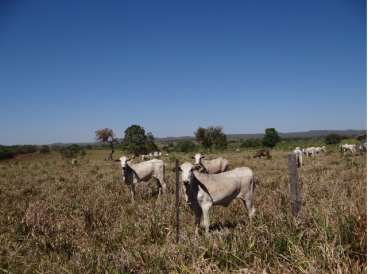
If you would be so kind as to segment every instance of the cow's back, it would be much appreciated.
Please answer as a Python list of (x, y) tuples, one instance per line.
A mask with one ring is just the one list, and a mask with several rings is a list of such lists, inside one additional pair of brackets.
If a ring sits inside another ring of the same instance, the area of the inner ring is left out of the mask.
[(132, 168), (136, 173), (140, 180), (147, 180), (154, 176), (157, 171), (162, 169), (163, 165), (163, 160), (153, 159), (152, 160), (146, 161), (139, 163), (133, 165)]
[(249, 189), (253, 174), (252, 170), (246, 167), (241, 167), (229, 171), (217, 174), (206, 174), (195, 172), (195, 176), (198, 181), (204, 186), (205, 190), (211, 197), (215, 205), (216, 204), (220, 204), (227, 205), (227, 202), (232, 200), (240, 195), (244, 195)]

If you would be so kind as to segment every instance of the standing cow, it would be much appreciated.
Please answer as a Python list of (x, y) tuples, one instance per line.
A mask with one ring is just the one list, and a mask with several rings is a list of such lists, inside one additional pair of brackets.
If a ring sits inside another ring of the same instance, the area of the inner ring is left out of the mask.
[(125, 182), (130, 188), (131, 198), (134, 203), (135, 189), (135, 185), (140, 182), (145, 181), (145, 182), (153, 178), (156, 180), (159, 190), (159, 195), (166, 192), (166, 184), (164, 179), (165, 169), (164, 163), (162, 160), (154, 159), (135, 164), (130, 164), (128, 157), (122, 156), (119, 160), (121, 164), (122, 170), (122, 174)]
[(350, 152), (352, 154), (356, 153), (357, 147), (355, 144), (342, 144), (344, 145), (340, 145), (339, 148), (340, 152), (344, 153), (345, 154), (346, 152)]
[(223, 172), (227, 170), (229, 166), (229, 164), (228, 160), (221, 157), (211, 160), (204, 160), (205, 156), (199, 153), (198, 153), (193, 157), (192, 157), (195, 161), (194, 165), (198, 168), (200, 172), (211, 174), (215, 174)]
[(295, 154), (297, 162), (297, 166), (300, 167), (302, 166), (303, 160), (303, 153), (300, 147), (296, 147), (293, 152)]
[(253, 196), (256, 184), (256, 179), (252, 170), (246, 167), (242, 167), (218, 174), (207, 174), (198, 172), (192, 164), (187, 161), (180, 166), (181, 178), (185, 188), (185, 192), (189, 205), (194, 212), (195, 216), (195, 232), (197, 235), (202, 214), (203, 214), (205, 230), (208, 234), (210, 225), (209, 218), (209, 209), (214, 205), (228, 206), (234, 199), (238, 198), (242, 200), (248, 211), (249, 218), (252, 219), (255, 213), (255, 209), (253, 203)]

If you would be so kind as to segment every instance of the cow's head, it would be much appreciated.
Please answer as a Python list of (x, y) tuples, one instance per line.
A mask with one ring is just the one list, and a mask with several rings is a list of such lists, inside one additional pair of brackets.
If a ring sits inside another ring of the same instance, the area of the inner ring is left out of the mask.
[(195, 169), (194, 165), (188, 162), (186, 162), (181, 165), (180, 164), (179, 170), (181, 173), (181, 178), (184, 185), (188, 185), (191, 181), (194, 175), (193, 174), (193, 170)]
[(200, 153), (198, 153), (194, 155), (193, 159), (195, 160), (194, 164), (197, 165), (201, 165), (201, 161), (205, 156)]
[(123, 169), (127, 167), (128, 163), (128, 161), (130, 161), (129, 157), (125, 156), (123, 156), (119, 158), (121, 165)]

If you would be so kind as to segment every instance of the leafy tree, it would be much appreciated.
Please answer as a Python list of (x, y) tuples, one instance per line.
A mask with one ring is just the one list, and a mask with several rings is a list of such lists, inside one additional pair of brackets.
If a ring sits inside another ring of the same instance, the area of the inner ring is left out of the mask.
[(113, 130), (108, 128), (103, 128), (105, 129), (100, 129), (95, 131), (96, 136), (96, 140), (103, 143), (107, 143), (110, 144), (111, 152), (109, 155), (108, 160), (113, 160), (114, 146), (117, 142)]
[(199, 127), (194, 134), (195, 136), (196, 141), (199, 143), (203, 144), (205, 142), (206, 136), (206, 132), (207, 132), (205, 128), (201, 127)]
[(158, 149), (154, 141), (154, 137), (152, 133), (148, 133), (147, 136), (144, 128), (138, 125), (132, 125), (126, 129), (124, 135), (123, 143), (129, 153), (132, 153), (137, 156), (140, 154), (145, 154), (152, 151), (158, 150)]
[(325, 143), (328, 144), (339, 144), (343, 138), (344, 137), (337, 134), (330, 134), (325, 137)]
[(146, 136), (146, 144), (145, 144), (147, 152), (159, 151), (158, 150), (158, 148), (154, 141), (154, 137), (152, 133), (150, 132), (148, 132)]
[(271, 148), (275, 146), (280, 140), (281, 142), (281, 138), (278, 134), (278, 133), (275, 128), (268, 128), (265, 130), (265, 134), (263, 138), (262, 143), (265, 147), (269, 147)]
[(197, 130), (194, 134), (197, 141), (204, 147), (208, 149), (215, 148), (220, 148), (218, 149), (226, 148), (227, 146), (227, 140), (226, 136), (223, 132), (223, 131), (222, 127), (214, 127), (212, 126), (205, 129), (206, 128), (199, 127)]

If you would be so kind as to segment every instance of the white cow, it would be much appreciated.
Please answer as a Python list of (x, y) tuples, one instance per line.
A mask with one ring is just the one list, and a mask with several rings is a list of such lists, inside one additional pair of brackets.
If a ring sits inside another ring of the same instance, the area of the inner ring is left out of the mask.
[(298, 167), (301, 167), (303, 162), (303, 152), (300, 147), (296, 147), (293, 152), (296, 156), (297, 163)]
[(241, 199), (248, 211), (249, 218), (252, 219), (255, 213), (255, 209), (253, 203), (253, 196), (256, 183), (256, 179), (252, 170), (246, 167), (242, 167), (229, 171), (218, 174), (207, 174), (201, 173), (195, 169), (194, 165), (188, 162), (184, 162), (180, 167), (181, 177), (185, 190), (186, 198), (195, 215), (195, 232), (197, 235), (202, 214), (204, 219), (204, 224), (206, 233), (209, 233), (209, 209), (214, 205), (228, 206), (235, 198)]
[(353, 155), (356, 151), (356, 145), (354, 144), (342, 144), (344, 145), (340, 145), (340, 151), (343, 153), (347, 152), (351, 152)]
[(326, 146), (321, 146), (323, 147), (316, 147), (314, 148), (315, 152), (315, 154), (320, 154), (322, 152), (326, 152)]
[(126, 184), (130, 187), (131, 197), (132, 201), (134, 201), (135, 191), (135, 185), (142, 181), (147, 181), (152, 178), (156, 179), (157, 184), (159, 189), (159, 197), (162, 191), (164, 194), (166, 191), (166, 184), (164, 179), (165, 169), (164, 163), (162, 160), (154, 159), (135, 164), (130, 164), (128, 157), (122, 156), (119, 160), (121, 164), (123, 178)]
[(158, 151), (154, 151), (156, 152), (153, 152), (153, 157), (158, 158), (156, 157), (161, 157), (162, 155), (162, 153)]
[(315, 147), (310, 147), (306, 148), (303, 150), (304, 154), (308, 157), (314, 157), (316, 154)]
[(197, 168), (199, 168), (199, 171), (210, 174), (215, 174), (223, 172), (227, 170), (229, 166), (229, 164), (228, 160), (221, 157), (211, 160), (204, 160), (205, 156), (199, 153), (198, 153), (193, 157), (191, 158), (195, 159), (195, 163), (194, 163)]

